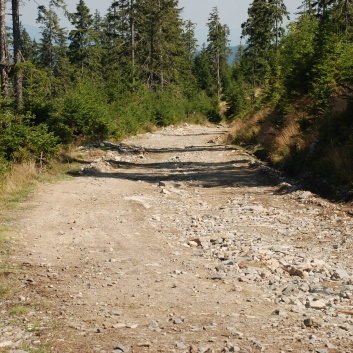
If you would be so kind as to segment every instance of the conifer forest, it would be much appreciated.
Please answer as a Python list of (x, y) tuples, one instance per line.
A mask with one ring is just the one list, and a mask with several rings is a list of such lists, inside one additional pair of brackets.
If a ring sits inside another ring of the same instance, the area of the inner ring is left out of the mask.
[[(247, 20), (241, 24), (242, 36), (234, 61), (230, 62), (230, 29), (222, 22), (217, 7), (209, 10), (207, 43), (199, 44), (195, 36), (195, 23), (181, 19), (181, 10), (177, 0), (113, 0), (106, 13), (94, 12), (81, 0), (77, 0), (76, 11), (69, 13), (64, 0), (48, 0), (45, 6), (39, 5), (37, 21), (40, 31), (40, 39), (32, 39), (21, 23), (21, 0), (0, 0), (0, 174), (5, 173), (14, 164), (29, 161), (49, 161), (69, 146), (112, 139), (118, 141), (126, 136), (157, 127), (188, 122), (226, 122), (234, 127), (230, 142), (250, 148), (253, 153), (281, 170), (310, 178), (315, 175), (335, 185), (351, 188), (353, 178), (353, 0), (304, 0), (291, 21), (284, 0), (254, 0), (249, 4)], [(69, 30), (62, 27), (60, 19), (65, 15), (71, 24)]]

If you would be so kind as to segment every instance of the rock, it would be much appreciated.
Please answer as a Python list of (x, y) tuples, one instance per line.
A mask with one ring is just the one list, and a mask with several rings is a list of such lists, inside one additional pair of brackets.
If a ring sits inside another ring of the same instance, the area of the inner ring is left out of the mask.
[(161, 330), (159, 326), (159, 323), (156, 321), (154, 320), (150, 322), (148, 326), (149, 330), (154, 331), (160, 332)]
[(344, 279), (349, 279), (350, 277), (347, 271), (343, 269), (335, 269), (333, 274), (332, 277), (332, 278), (337, 279), (341, 279), (346, 280)]
[(292, 266), (291, 267), (287, 267), (286, 269), (289, 274), (289, 275), (293, 276), (297, 276), (303, 279), (305, 276), (304, 271), (298, 268), (296, 268)]
[(189, 246), (194, 248), (198, 246), (199, 244), (195, 241), (192, 240), (188, 241), (188, 244)]
[(326, 307), (326, 302), (324, 300), (320, 299), (318, 300), (313, 300), (309, 301), (306, 305), (306, 307), (316, 309), (322, 309)]
[(130, 351), (130, 346), (121, 344), (120, 344), (115, 348), (114, 349), (112, 353), (121, 353), (121, 352), (125, 353)]
[(14, 344), (14, 342), (10, 341), (2, 341), (4, 342), (0, 342), (0, 348), (4, 348), (13, 346)]
[(219, 280), (223, 279), (228, 275), (225, 273), (216, 273), (218, 274), (214, 274), (208, 277), (210, 279), (215, 280)]
[(110, 313), (113, 315), (116, 316), (121, 316), (123, 315), (123, 311), (120, 309), (116, 309)]
[(197, 352), (198, 353), (211, 353), (211, 349), (208, 347), (200, 347)]
[(185, 349), (189, 347), (182, 342), (178, 342), (177, 344), (176, 342), (176, 347), (179, 349)]
[(175, 318), (173, 321), (173, 323), (179, 325), (177, 324), (181, 324), (185, 321), (184, 320), (179, 318)]
[(145, 342), (141, 342), (137, 344), (137, 347), (144, 347), (149, 348), (151, 345), (151, 343), (147, 341)]
[(300, 290), (296, 284), (290, 284), (281, 292), (285, 295), (289, 295), (288, 296), (292, 295), (296, 295)]
[(312, 318), (308, 318), (304, 320), (303, 323), (305, 327), (312, 327), (316, 328), (321, 326), (321, 323), (316, 320), (317, 319)]
[(283, 316), (287, 316), (288, 314), (288, 313), (282, 310), (276, 309), (273, 313), (273, 315)]

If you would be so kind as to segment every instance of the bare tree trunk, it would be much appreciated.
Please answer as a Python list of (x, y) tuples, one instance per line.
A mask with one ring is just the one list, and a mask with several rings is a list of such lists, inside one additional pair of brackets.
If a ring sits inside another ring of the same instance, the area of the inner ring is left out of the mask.
[(134, 12), (134, 0), (130, 0), (130, 24), (131, 48), (131, 56), (132, 76), (132, 84), (134, 90), (135, 82), (135, 31)]
[(19, 0), (12, 0), (12, 9), (13, 31), (13, 45), (14, 53), (15, 75), (15, 82), (14, 86), (15, 90), (16, 106), (17, 111), (20, 112), (23, 108), (23, 92), (22, 88), (23, 80), (23, 75), (22, 70), (17, 66), (21, 61), (21, 40), (20, 25)]
[(160, 21), (161, 5), (161, 1), (159, 0), (158, 3), (158, 20), (160, 28), (159, 29), (159, 33), (158, 38), (159, 46), (158, 51), (159, 49), (159, 61), (158, 65), (160, 66), (160, 84), (163, 89), (164, 85), (164, 79), (163, 60), (163, 52), (161, 40), (162, 33), (162, 29)]
[(5, 19), (6, 11), (6, 0), (0, 0), (0, 90), (1, 94), (5, 99), (9, 97), (9, 81), (8, 72), (9, 68), (7, 44), (6, 27), (6, 17)]
[[(217, 69), (217, 95), (218, 103), (220, 102), (221, 98), (221, 70), (220, 53), (220, 49), (218, 44), (217, 47), (216, 51)], [(220, 33), (219, 22), (217, 25), (217, 37), (219, 38)], [(217, 41), (219, 40), (218, 38)]]

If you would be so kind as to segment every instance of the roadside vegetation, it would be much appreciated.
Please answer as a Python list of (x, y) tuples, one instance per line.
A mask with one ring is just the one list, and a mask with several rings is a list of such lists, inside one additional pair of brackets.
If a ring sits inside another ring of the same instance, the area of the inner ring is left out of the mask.
[(353, 53), (352, 49), (353, 33), (353, 5), (351, 1), (336, 0), (304, 1), (295, 21), (290, 22), (287, 33), (277, 25), (287, 14), (284, 6), (278, 8), (279, 12), (273, 12), (272, 26), (268, 14), (269, 9), (282, 1), (257, 0), (250, 5), (248, 21), (243, 24), (244, 48), (240, 48), (238, 55), (239, 60), (233, 65), (232, 72), (236, 88), (227, 92), (230, 109), (229, 121), (233, 121), (232, 142), (246, 146), (261, 158), (278, 168), (300, 177), (316, 191), (329, 197), (340, 197), (352, 188), (353, 176), (353, 127), (352, 122), (353, 104)]

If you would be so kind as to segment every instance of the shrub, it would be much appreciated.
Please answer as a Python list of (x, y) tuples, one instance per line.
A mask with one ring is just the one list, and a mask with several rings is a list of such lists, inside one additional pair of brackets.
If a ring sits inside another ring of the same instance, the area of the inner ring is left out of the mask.
[(0, 132), (0, 161), (6, 161), (21, 162), (30, 160), (34, 160), (38, 161), (44, 158), (50, 158), (56, 156), (59, 150), (58, 138), (54, 136), (53, 132), (48, 132), (48, 126), (44, 124), (34, 125), (31, 122), (32, 118), (29, 116), (7, 116), (6, 123), (3, 119), (2, 121), (3, 126)]

